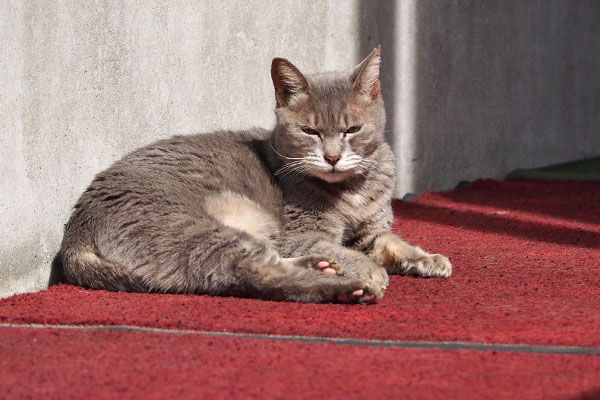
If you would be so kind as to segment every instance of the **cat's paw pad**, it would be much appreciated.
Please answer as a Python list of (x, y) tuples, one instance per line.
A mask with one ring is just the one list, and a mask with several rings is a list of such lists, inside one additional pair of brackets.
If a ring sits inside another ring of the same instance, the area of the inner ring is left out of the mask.
[(326, 257), (320, 257), (309, 256), (300, 258), (300, 264), (307, 268), (319, 270), (326, 274), (330, 275), (334, 275), (343, 276), (345, 272), (343, 267), (339, 263), (333, 259)]
[(369, 284), (365, 282), (360, 282), (358, 285), (360, 288), (355, 289), (350, 292), (343, 294), (338, 295), (337, 300), (340, 302), (349, 304), (353, 303), (357, 303), (365, 305), (372, 304), (376, 303), (378, 299), (383, 296), (383, 289), (375, 284)]
[(439, 254), (435, 254), (431, 255), (427, 254), (427, 255), (422, 256), (415, 259), (403, 260), (401, 262), (402, 269), (409, 275), (425, 277), (449, 277), (452, 273), (452, 266), (448, 258)]
[(326, 274), (332, 275), (336, 275), (337, 273), (337, 271), (333, 268), (332, 268), (330, 263), (327, 261), (321, 261), (317, 263), (317, 267), (323, 272)]

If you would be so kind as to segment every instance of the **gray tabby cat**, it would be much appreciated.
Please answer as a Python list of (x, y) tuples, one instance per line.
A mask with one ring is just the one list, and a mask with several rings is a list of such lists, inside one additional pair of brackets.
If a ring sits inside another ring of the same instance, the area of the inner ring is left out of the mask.
[(380, 51), (379, 46), (349, 74), (320, 74), (306, 77), (286, 59), (273, 59), (271, 74), (275, 89), (277, 123), (273, 131), (259, 129), (175, 137), (152, 144), (131, 153), (97, 176), (78, 201), (66, 228), (60, 252), (67, 281), (94, 289), (148, 292), (212, 294), (305, 302), (346, 302), (371, 303), (382, 297), (388, 284), (388, 273), (432, 277), (450, 277), (451, 265), (446, 257), (427, 253), (404, 242), (389, 231), (392, 221), (391, 200), (394, 178), (393, 154), (384, 140), (385, 115), (379, 80)]

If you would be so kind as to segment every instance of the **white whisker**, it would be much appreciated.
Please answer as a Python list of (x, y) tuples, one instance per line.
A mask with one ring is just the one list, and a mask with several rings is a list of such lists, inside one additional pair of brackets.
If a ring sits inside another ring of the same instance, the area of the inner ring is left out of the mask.
[(300, 158), (288, 157), (281, 154), (275, 150), (271, 143), (270, 142), (270, 146), (275, 153), (279, 156), (285, 159), (292, 160), (301, 160), (304, 158)]
[(364, 176), (368, 174), (369, 173), (374, 173), (378, 170), (378, 166), (379, 162), (375, 160), (368, 157), (364, 157), (359, 163), (359, 169), (361, 170), (358, 172)]
[(289, 163), (277, 170), (276, 175), (280, 175), (278, 179), (283, 179), (288, 176), (301, 176), (305, 175), (309, 172), (310, 168), (306, 163), (305, 159), (301, 159), (300, 161), (296, 161)]
[(295, 169), (299, 167), (303, 164), (303, 161), (295, 161), (290, 163), (286, 164), (278, 169), (274, 174), (275, 175), (276, 175), (290, 171)]

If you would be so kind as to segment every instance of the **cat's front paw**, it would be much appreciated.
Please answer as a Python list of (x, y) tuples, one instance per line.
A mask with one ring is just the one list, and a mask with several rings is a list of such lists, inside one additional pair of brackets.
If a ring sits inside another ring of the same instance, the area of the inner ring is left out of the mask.
[(389, 232), (383, 232), (378, 235), (375, 241), (373, 251), (369, 256), (380, 265), (384, 266), (389, 273), (394, 274), (407, 275), (425, 277), (449, 277), (452, 272), (452, 266), (447, 257), (439, 254), (429, 254), (420, 248), (409, 244), (403, 241), (393, 233)]
[(448, 258), (439, 254), (425, 254), (413, 259), (398, 260), (398, 264), (404, 275), (407, 275), (425, 277), (449, 277), (452, 273), (452, 266)]

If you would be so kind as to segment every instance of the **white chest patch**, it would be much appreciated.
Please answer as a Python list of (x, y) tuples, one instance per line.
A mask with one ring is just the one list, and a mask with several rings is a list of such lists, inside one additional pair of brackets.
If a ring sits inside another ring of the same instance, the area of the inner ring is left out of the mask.
[(354, 194), (350, 195), (350, 203), (355, 207), (363, 207), (367, 202), (366, 198), (360, 194)]

